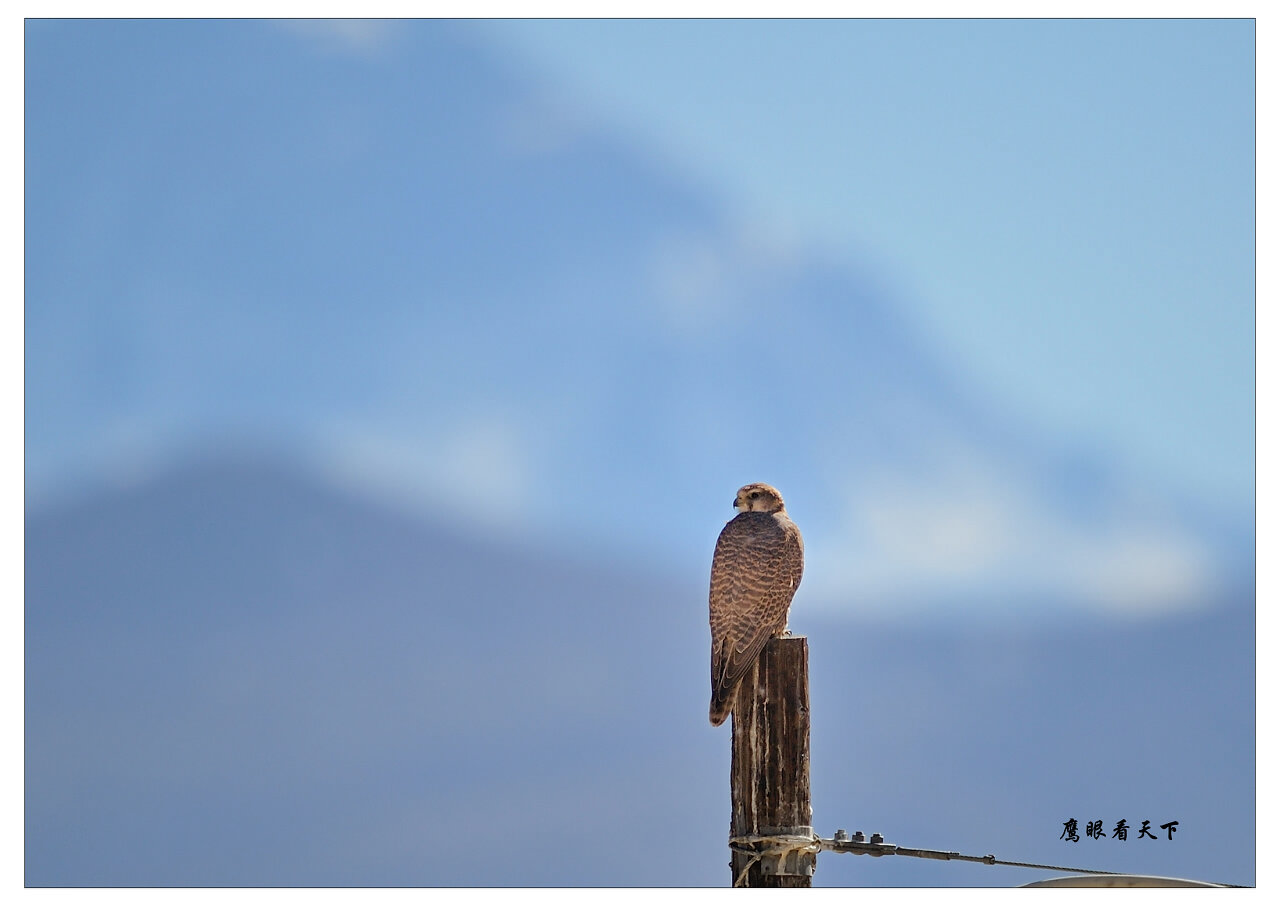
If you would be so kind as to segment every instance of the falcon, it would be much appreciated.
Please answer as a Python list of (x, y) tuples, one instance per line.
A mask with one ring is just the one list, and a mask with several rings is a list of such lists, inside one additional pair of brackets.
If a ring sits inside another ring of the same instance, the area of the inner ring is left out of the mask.
[(737, 689), (769, 639), (785, 634), (789, 607), (801, 579), (803, 568), (803, 542), (800, 532), (787, 514), (781, 494), (769, 484), (753, 483), (739, 488), (733, 506), (739, 513), (721, 530), (714, 553), (710, 580), (711, 684), (710, 722), (719, 727), (732, 711)]

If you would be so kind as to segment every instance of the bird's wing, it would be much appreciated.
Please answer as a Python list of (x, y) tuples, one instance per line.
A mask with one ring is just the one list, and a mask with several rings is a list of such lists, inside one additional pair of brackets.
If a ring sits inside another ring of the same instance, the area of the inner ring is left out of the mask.
[(712, 639), (712, 714), (727, 714), (738, 684), (755, 661), (770, 638), (781, 633), (786, 623), (787, 611), (801, 576), (803, 557), (797, 530), (783, 530), (773, 518), (763, 513), (743, 513), (726, 525), (719, 538), (713, 559), (710, 594), (710, 616)]

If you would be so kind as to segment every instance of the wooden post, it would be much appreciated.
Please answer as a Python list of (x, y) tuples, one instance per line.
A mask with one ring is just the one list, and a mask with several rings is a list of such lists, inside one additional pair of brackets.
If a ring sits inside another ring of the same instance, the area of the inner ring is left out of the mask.
[[(731, 776), (732, 812), (730, 838), (758, 836), (802, 836), (811, 834), (809, 685), (807, 641), (806, 637), (778, 637), (768, 642), (754, 667), (744, 676), (734, 707)], [(768, 845), (736, 843), (731, 862), (733, 883), (749, 887), (810, 887), (816, 854), (796, 850), (785, 856), (757, 853)]]

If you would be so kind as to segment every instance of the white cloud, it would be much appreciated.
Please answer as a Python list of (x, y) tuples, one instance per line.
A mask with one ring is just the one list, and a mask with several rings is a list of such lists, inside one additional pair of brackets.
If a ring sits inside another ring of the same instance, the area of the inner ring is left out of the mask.
[(654, 248), (652, 265), (653, 287), (660, 314), (666, 325), (682, 333), (717, 323), (727, 313), (730, 306), (731, 261), (723, 246), (711, 237), (682, 234), (662, 236)]
[(287, 31), (310, 41), (324, 51), (373, 58), (380, 56), (386, 49), (394, 32), (396, 23), (386, 19), (288, 19), (278, 21), (278, 25)]
[(456, 426), (445, 437), (434, 458), (434, 464), (442, 479), (472, 506), (494, 518), (521, 509), (529, 476), (519, 434), (513, 423), (499, 418), (487, 417), (470, 420)]
[(762, 285), (797, 263), (798, 245), (794, 234), (783, 227), (772, 228), (753, 221), (743, 221), (719, 231), (675, 230), (658, 237), (651, 251), (650, 268), (652, 296), (663, 325), (681, 334), (697, 333), (748, 312)]
[(519, 426), (511, 419), (492, 413), (466, 417), (437, 431), (389, 432), (385, 426), (346, 424), (327, 433), (318, 466), (336, 480), (355, 485), (384, 501), (415, 512), (444, 513), (486, 528), (515, 529), (538, 503), (529, 495), (531, 451)]
[(1216, 581), (1213, 554), (1193, 533), (1151, 503), (1132, 496), (1116, 496), (1088, 518), (1065, 515), (1064, 501), (1016, 470), (1004, 471), (959, 454), (924, 476), (914, 471), (862, 476), (843, 490), (844, 518), (831, 540), (809, 543), (809, 561), (815, 599), (839, 606), (852, 599), (911, 608), (984, 598), (1005, 606), (1011, 600), (1025, 600), (1028, 606), (1075, 600), (1093, 608), (1126, 615), (1156, 614), (1207, 602)]
[(1098, 536), (1063, 536), (1055, 563), (1060, 569), (1059, 580), (1066, 585), (1075, 585), (1084, 597), (1109, 610), (1137, 615), (1158, 612), (1204, 602), (1212, 588), (1212, 562), (1208, 551), (1187, 534), (1167, 526), (1132, 519), (1111, 526)]

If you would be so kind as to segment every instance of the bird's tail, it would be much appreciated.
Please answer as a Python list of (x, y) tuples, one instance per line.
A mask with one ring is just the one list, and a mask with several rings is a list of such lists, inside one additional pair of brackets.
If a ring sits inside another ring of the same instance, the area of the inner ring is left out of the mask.
[(732, 696), (726, 700), (721, 700), (713, 695), (710, 706), (710, 721), (713, 726), (719, 726), (725, 722), (732, 710), (733, 700)]

